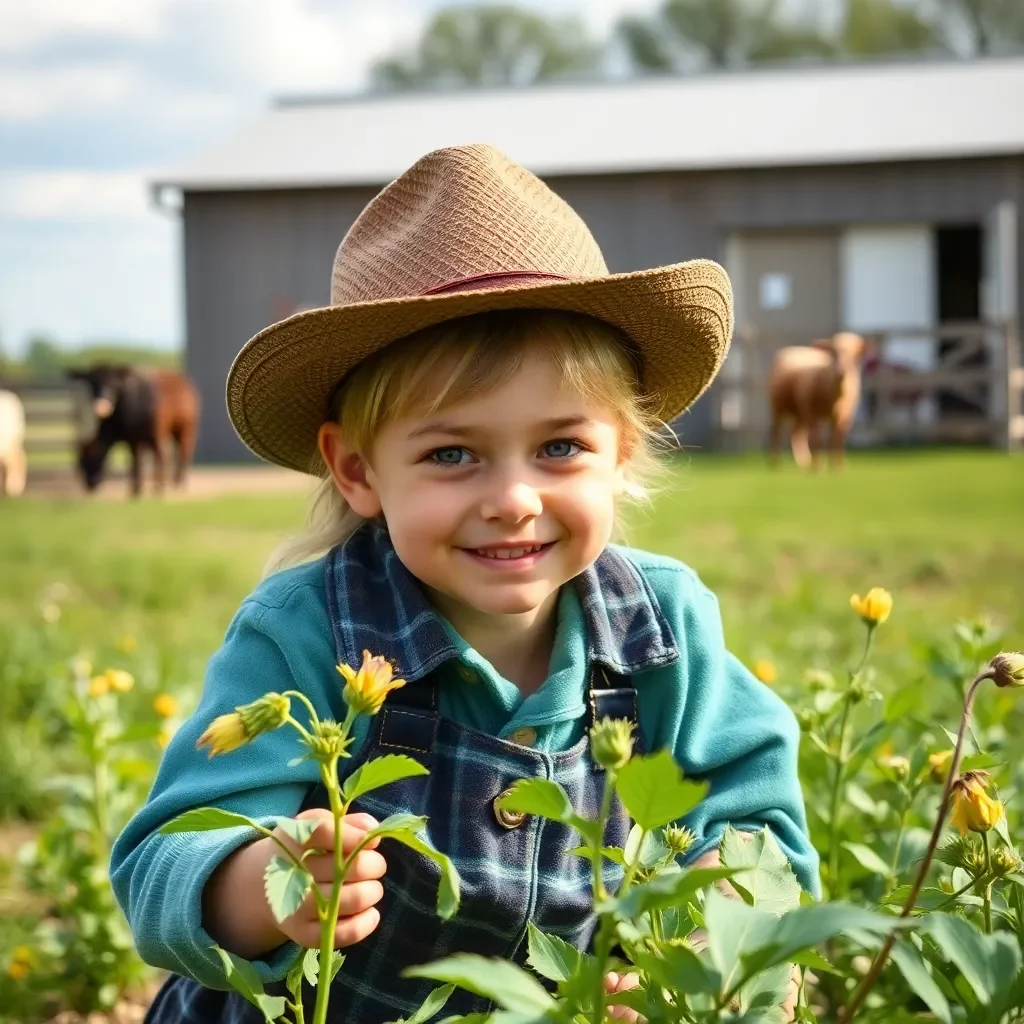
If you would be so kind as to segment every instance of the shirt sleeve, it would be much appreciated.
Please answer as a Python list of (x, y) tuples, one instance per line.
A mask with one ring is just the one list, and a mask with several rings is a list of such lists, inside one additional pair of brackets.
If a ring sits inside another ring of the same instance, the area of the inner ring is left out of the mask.
[(675, 599), (663, 603), (680, 647), (680, 661), (670, 668), (656, 670), (651, 681), (662, 699), (649, 702), (649, 714), (644, 715), (644, 693), (640, 690), (641, 731), (655, 749), (672, 748), (686, 775), (709, 783), (707, 798), (684, 820), (698, 840), (686, 858), (691, 861), (718, 845), (727, 824), (741, 830), (757, 831), (768, 825), (804, 889), (816, 897), (820, 892), (818, 856), (809, 839), (804, 803), (798, 773), (799, 728), (793, 713), (778, 696), (758, 680), (725, 647), (718, 599), (685, 569), (654, 569), (656, 591), (664, 592), (665, 577), (672, 574)]
[[(131, 927), (140, 957), (151, 965), (189, 977), (210, 988), (227, 988), (219, 959), (211, 949), (215, 942), (203, 927), (202, 896), (207, 880), (228, 854), (260, 835), (249, 828), (163, 835), (158, 828), (185, 810), (202, 806), (214, 806), (246, 815), (271, 828), (279, 817), (294, 816), (318, 778), (318, 766), (310, 760), (289, 768), (288, 763), (301, 753), (296, 732), (287, 726), (265, 735), (235, 751), (211, 758), (195, 744), (212, 719), (271, 691), (302, 689), (322, 717), (343, 715), (327, 615), (295, 614), (294, 607), (271, 607), (249, 600), (242, 606), (228, 630), (224, 644), (209, 662), (199, 707), (170, 741), (146, 805), (133, 817), (113, 847), (111, 867), (112, 887)], [(296, 956), (297, 947), (288, 942), (253, 964), (265, 981), (281, 980)], [(293, 702), (293, 714), (302, 723), (308, 716)]]

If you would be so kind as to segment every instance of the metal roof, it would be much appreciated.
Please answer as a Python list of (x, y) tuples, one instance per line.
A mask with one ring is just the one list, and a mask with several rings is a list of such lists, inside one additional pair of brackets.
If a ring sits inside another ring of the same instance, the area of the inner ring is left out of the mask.
[(847, 163), (1024, 153), (1024, 57), (986, 60), (824, 66), (589, 83), (567, 83), (516, 89), (489, 89), (282, 102), (217, 147), (153, 176), (153, 187), (174, 186), (187, 190), (238, 190), (386, 184), (431, 149), (487, 141), (542, 176)]

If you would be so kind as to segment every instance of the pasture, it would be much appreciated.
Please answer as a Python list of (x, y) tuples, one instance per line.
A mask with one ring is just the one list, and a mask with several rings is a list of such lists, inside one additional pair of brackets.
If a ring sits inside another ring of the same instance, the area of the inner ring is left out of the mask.
[[(1002, 453), (966, 451), (854, 454), (843, 474), (803, 475), (789, 465), (774, 473), (756, 459), (700, 456), (675, 459), (668, 467), (654, 506), (632, 514), (627, 537), (635, 545), (679, 557), (694, 567), (720, 599), (729, 647), (747, 664), (769, 661), (777, 668), (779, 691), (798, 706), (805, 700), (804, 672), (812, 665), (842, 671), (863, 639), (851, 623), (849, 595), (879, 584), (893, 592), (896, 607), (877, 644), (878, 687), (889, 695), (910, 684), (955, 726), (955, 692), (929, 678), (929, 662), (957, 620), (989, 617), (1006, 630), (1003, 647), (1024, 647), (1024, 616), (1019, 598), (1024, 571), (1024, 467)], [(185, 715), (198, 697), (206, 659), (217, 646), (242, 597), (258, 581), (265, 558), (278, 541), (302, 526), (304, 497), (295, 493), (266, 493), (170, 502), (34, 498), (0, 504), (0, 681), (0, 921), (0, 967), (32, 928), (34, 897), (24, 891), (15, 857), (16, 843), (42, 825), (60, 803), (50, 782), (82, 768), (62, 713), (73, 659), (86, 658), (95, 669), (123, 668), (135, 675), (136, 687), (119, 700), (125, 721), (149, 720), (156, 695), (171, 694)], [(137, 733), (142, 741), (126, 771), (134, 772), (142, 792), (159, 755), (155, 723)]]

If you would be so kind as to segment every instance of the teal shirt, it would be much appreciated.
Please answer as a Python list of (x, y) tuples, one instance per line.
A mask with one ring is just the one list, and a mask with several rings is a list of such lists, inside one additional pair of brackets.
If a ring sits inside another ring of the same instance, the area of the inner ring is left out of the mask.
[[(169, 743), (148, 800), (115, 843), (111, 880), (143, 960), (216, 989), (223, 986), (221, 969), (202, 921), (202, 891), (213, 870), (234, 850), (255, 837), (249, 828), (173, 835), (158, 835), (159, 826), (186, 809), (210, 804), (248, 815), (266, 826), (296, 813), (318, 778), (315, 762), (287, 767), (299, 751), (292, 729), (275, 731), (229, 755), (209, 759), (195, 742), (212, 719), (271, 690), (298, 689), (308, 696), (320, 716), (345, 717), (323, 559), (270, 576), (246, 599), (230, 625), (222, 648), (210, 659), (200, 706)], [(653, 666), (631, 675), (637, 694), (639, 732), (646, 750), (671, 749), (687, 774), (713, 779), (709, 795), (684, 821), (699, 838), (687, 858), (692, 860), (717, 844), (726, 825), (753, 830), (769, 826), (807, 891), (818, 894), (818, 860), (809, 840), (797, 771), (798, 726), (790, 710), (725, 649), (717, 599), (688, 567), (664, 556), (615, 548), (637, 575), (639, 597), (667, 637), (666, 655), (648, 660)], [(460, 724), (519, 743), (524, 735), (537, 750), (555, 752), (569, 748), (583, 736), (592, 631), (599, 632), (613, 662), (627, 641), (632, 610), (612, 593), (592, 591), (586, 609), (575, 586), (565, 585), (559, 596), (557, 629), (546, 682), (525, 697), (439, 617), (455, 654), (437, 668), (439, 714)], [(282, 979), (296, 952), (287, 943), (255, 965), (266, 981)], [(367, 738), (369, 719), (359, 719), (353, 755)]]

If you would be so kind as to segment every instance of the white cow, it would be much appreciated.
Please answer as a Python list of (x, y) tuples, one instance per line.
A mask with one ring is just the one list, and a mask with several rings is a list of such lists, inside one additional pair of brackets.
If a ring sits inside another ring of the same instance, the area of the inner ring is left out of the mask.
[(0, 390), (0, 496), (16, 497), (25, 490), (27, 471), (27, 464), (25, 450), (25, 419), (24, 408), (20, 399), (12, 392)]

